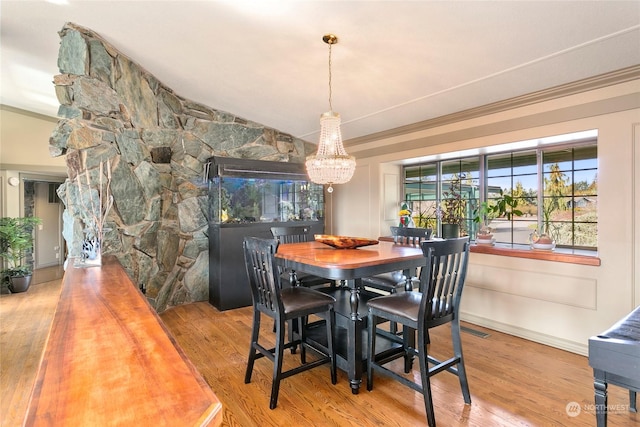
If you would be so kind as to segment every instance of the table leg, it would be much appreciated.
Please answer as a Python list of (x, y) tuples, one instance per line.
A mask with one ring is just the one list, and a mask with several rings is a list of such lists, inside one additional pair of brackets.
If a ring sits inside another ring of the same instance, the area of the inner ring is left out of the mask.
[(413, 291), (413, 285), (412, 280), (413, 274), (415, 270), (412, 270), (406, 269), (402, 271), (405, 278), (405, 291), (408, 292)]
[(361, 279), (349, 280), (347, 283), (350, 289), (350, 319), (347, 333), (348, 339), (348, 374), (350, 385), (352, 390), (352, 394), (358, 394), (362, 379), (362, 343), (363, 335), (362, 320), (358, 317), (359, 301), (359, 296), (361, 284)]

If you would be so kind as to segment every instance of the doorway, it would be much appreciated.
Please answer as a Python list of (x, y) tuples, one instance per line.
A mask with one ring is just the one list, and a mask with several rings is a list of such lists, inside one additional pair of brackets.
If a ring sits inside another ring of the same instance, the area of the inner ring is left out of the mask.
[(62, 264), (64, 257), (62, 251), (63, 244), (61, 219), (62, 215), (61, 203), (56, 193), (56, 189), (59, 184), (47, 182), (35, 182), (35, 216), (41, 218), (42, 222), (35, 230), (35, 239), (34, 268), (38, 269)]
[(21, 174), (24, 184), (23, 202), (24, 216), (36, 216), (43, 222), (34, 229), (34, 245), (32, 257), (34, 271), (35, 270), (62, 265), (65, 257), (65, 244), (62, 234), (62, 221), (63, 205), (57, 195), (56, 191), (65, 178), (32, 176), (25, 176)]

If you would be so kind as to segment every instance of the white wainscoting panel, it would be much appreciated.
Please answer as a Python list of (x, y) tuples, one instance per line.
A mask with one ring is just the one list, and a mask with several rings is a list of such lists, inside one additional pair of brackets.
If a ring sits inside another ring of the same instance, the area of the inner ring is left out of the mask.
[(597, 280), (590, 278), (565, 275), (550, 275), (548, 271), (531, 271), (483, 265), (474, 265), (473, 268), (469, 268), (465, 286), (472, 287), (549, 302), (593, 310), (597, 309)]

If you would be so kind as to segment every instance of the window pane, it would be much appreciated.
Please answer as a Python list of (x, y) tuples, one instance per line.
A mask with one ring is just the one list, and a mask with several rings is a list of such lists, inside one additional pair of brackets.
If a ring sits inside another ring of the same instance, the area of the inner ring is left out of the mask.
[(581, 170), (574, 172), (574, 183), (573, 191), (575, 194), (588, 195), (592, 194), (593, 195), (597, 194), (597, 170)]
[(597, 223), (575, 223), (574, 234), (574, 239), (573, 246), (588, 248), (597, 248)]
[(512, 185), (511, 182), (511, 176), (507, 177), (492, 177), (487, 179), (487, 189), (489, 194), (488, 197), (495, 197), (499, 196), (501, 189), (505, 191), (510, 191)]
[[(485, 200), (491, 210), (483, 216), (494, 230), (494, 236), (498, 243), (518, 244), (527, 245), (532, 231), (548, 232), (560, 247), (597, 248), (597, 140), (572, 139), (572, 135), (560, 135), (555, 138), (559, 144), (541, 146), (535, 149), (448, 160), (406, 168), (406, 189), (407, 200), (412, 200), (414, 213), (421, 221), (439, 206), (445, 217), (451, 205), (451, 199), (459, 199), (457, 215), (461, 225), (463, 235), (468, 233), (473, 239), (480, 224), (473, 221), (481, 200)], [(507, 207), (507, 212), (514, 210), (521, 212), (522, 216), (509, 216), (492, 210), (505, 194), (518, 202), (514, 209)], [(542, 176), (538, 176), (538, 170), (542, 170)], [(481, 183), (480, 176), (486, 181)]]
[(571, 149), (566, 149), (561, 151), (545, 151), (543, 154), (543, 169), (545, 172), (549, 172), (554, 164), (558, 170), (563, 171), (568, 171), (572, 169), (572, 154), (573, 154)]
[[(513, 244), (521, 244), (528, 245), (530, 241), (530, 236), (532, 232), (536, 230), (537, 226), (537, 216), (523, 215), (522, 217), (513, 217)], [(519, 205), (518, 208), (522, 210)]]
[(405, 181), (408, 182), (429, 181), (433, 182), (437, 181), (437, 164), (428, 164), (426, 165), (414, 166), (405, 168)]
[(511, 154), (509, 153), (507, 154), (502, 154), (492, 155), (487, 157), (487, 177), (511, 176)]
[(549, 230), (548, 234), (555, 240), (557, 246), (572, 246), (573, 242), (572, 243), (573, 231), (573, 226), (571, 222), (553, 222), (553, 221), (549, 223)]
[(527, 151), (529, 152), (515, 153), (512, 156), (512, 160), (513, 168), (512, 175), (537, 174), (537, 159), (536, 152)]
[(590, 169), (588, 168), (597, 169), (597, 145), (587, 145), (589, 146), (576, 147), (573, 149), (574, 155), (574, 169)]

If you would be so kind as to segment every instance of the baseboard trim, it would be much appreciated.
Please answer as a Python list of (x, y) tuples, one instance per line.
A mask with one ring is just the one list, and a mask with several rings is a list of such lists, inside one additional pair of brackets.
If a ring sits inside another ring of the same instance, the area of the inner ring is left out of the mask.
[(487, 318), (466, 313), (460, 313), (460, 318), (462, 321), (512, 335), (542, 344), (588, 357), (588, 345), (579, 343), (572, 341), (541, 333), (496, 321)]

